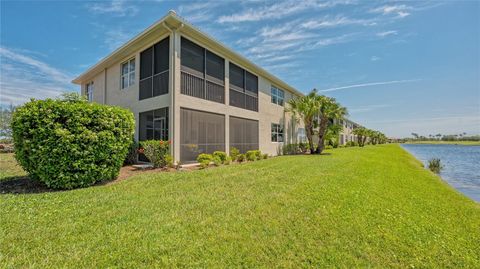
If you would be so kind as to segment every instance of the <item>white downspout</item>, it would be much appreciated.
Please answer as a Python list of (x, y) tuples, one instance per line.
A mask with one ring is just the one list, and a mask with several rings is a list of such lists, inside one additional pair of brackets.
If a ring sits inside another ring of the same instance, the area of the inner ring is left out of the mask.
[[(173, 133), (175, 129), (175, 105), (176, 93), (175, 91), (176, 87), (175, 80), (176, 82), (175, 75), (176, 70), (175, 59), (176, 37), (177, 31), (184, 27), (183, 22), (177, 29), (173, 29), (164, 22), (162, 24), (172, 35), (172, 47), (171, 49), (173, 53), (170, 56), (170, 62), (172, 71), (170, 75), (171, 89), (170, 95), (171, 101), (171, 106), (168, 111), (171, 111), (171, 117), (169, 121), (171, 124), (172, 129), (168, 131), (171, 138)], [(174, 151), (174, 145), (171, 149), (171, 154), (174, 158), (174, 160), (177, 160), (179, 156), (175, 156)], [(180, 143), (174, 140), (173, 143)]]

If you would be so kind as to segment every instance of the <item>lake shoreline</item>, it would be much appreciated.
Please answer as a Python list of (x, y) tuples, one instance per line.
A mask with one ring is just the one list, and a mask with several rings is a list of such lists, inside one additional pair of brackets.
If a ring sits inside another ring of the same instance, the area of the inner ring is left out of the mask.
[(426, 170), (428, 167), (428, 160), (435, 158), (439, 158), (444, 166), (442, 172), (438, 175), (442, 180), (461, 194), (478, 203), (480, 203), (480, 169), (477, 168), (475, 164), (480, 160), (480, 150), (477, 146), (446, 144), (401, 144), (401, 148), (407, 152), (418, 161), (422, 163)]
[(421, 144), (440, 145), (455, 145), (474, 146), (480, 146), (480, 141), (409, 141), (401, 144)]

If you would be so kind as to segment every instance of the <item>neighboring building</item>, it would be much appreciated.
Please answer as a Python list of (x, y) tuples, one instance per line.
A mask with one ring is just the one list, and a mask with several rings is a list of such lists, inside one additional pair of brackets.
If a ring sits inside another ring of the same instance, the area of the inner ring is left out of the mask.
[(75, 79), (74, 83), (81, 85), (81, 92), (91, 101), (128, 108), (134, 113), (136, 122), (135, 140), (155, 139), (172, 140), (172, 155), (176, 161), (193, 162), (200, 153), (211, 153), (217, 150), (229, 152), (230, 147), (235, 147), (243, 152), (253, 149), (258, 149), (271, 155), (276, 155), (284, 143), (294, 143), (305, 140), (305, 132), (284, 109), (284, 105), (288, 100), (303, 94), (284, 82), (223, 45), (182, 19), (173, 12), (169, 12), (164, 18), (148, 28)]
[(353, 130), (356, 128), (362, 127), (360, 125), (354, 122), (347, 119), (343, 119), (345, 120), (341, 120), (337, 123), (342, 126), (342, 129), (339, 136), (339, 145), (344, 145), (348, 142), (352, 141), (354, 142), (358, 142), (357, 137), (357, 136), (353, 134)]

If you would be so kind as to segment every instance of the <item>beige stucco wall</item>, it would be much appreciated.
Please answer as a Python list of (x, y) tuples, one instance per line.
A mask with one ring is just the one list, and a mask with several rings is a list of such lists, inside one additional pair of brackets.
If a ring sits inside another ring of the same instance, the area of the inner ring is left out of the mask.
[[(136, 125), (135, 130), (135, 139), (138, 140), (138, 133), (139, 113), (165, 107), (170, 107), (171, 101), (170, 88), (168, 94), (145, 99), (139, 101), (140, 57), (139, 53), (167, 37), (169, 35), (161, 35), (156, 39), (146, 44), (139, 50), (131, 54), (107, 68), (103, 71), (99, 73), (90, 81), (94, 80), (94, 88), (93, 101), (103, 104), (114, 105), (120, 106), (128, 109), (134, 113)], [(120, 84), (121, 78), (121, 64), (133, 58), (135, 58), (135, 83), (129, 87), (122, 90)], [(85, 94), (85, 83), (81, 87), (82, 94)], [(106, 75), (106, 96), (105, 93), (105, 71)], [(171, 86), (170, 82), (169, 89)]]
[[(93, 77), (94, 85), (94, 101), (103, 104), (116, 105), (130, 109), (136, 117), (136, 130), (135, 139), (138, 139), (138, 121), (139, 113), (168, 106), (170, 110), (170, 121), (169, 130), (170, 138), (173, 142), (172, 153), (176, 161), (180, 159), (180, 111), (181, 107), (226, 115), (226, 151), (229, 152), (229, 116), (251, 119), (259, 121), (259, 146), (261, 151), (270, 155), (277, 155), (280, 151), (283, 144), (296, 141), (298, 123), (293, 122), (291, 114), (284, 111), (284, 107), (272, 103), (270, 94), (272, 83), (257, 73), (239, 64), (237, 65), (258, 76), (259, 87), (258, 92), (259, 111), (257, 112), (235, 107), (228, 105), (229, 98), (228, 75), (229, 57), (213, 49), (209, 45), (196, 40), (190, 36), (185, 36), (201, 46), (217, 54), (225, 59), (225, 83), (225, 105), (215, 102), (180, 94), (180, 40), (181, 34), (170, 34), (170, 72), (169, 93), (161, 96), (139, 100), (139, 82), (140, 52), (165, 38), (165, 34), (148, 43), (140, 49), (105, 69)], [(120, 89), (121, 64), (135, 56), (136, 77), (135, 84), (126, 89)], [(271, 123), (284, 124), (284, 132), (285, 142), (281, 143), (271, 142)], [(294, 97), (293, 93), (279, 87), (285, 91), (285, 103)], [(82, 94), (85, 94), (85, 84), (81, 84)], [(106, 96), (105, 93), (105, 76), (106, 78)]]

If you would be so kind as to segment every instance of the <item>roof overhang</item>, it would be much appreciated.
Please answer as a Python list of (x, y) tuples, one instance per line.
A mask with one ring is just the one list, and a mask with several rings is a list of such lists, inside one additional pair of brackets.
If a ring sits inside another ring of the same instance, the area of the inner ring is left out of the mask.
[(237, 53), (212, 37), (204, 33), (194, 26), (179, 16), (173, 11), (169, 11), (169, 13), (139, 34), (133, 38), (91, 67), (72, 81), (73, 83), (78, 84), (84, 83), (100, 72), (142, 48), (146, 45), (155, 41), (157, 37), (169, 32), (173, 29), (179, 29), (180, 32), (192, 37), (201, 42), (207, 44), (210, 48), (227, 56), (231, 60), (247, 69), (269, 80), (277, 86), (301, 96), (305, 95), (277, 77), (252, 62), (243, 56)]

